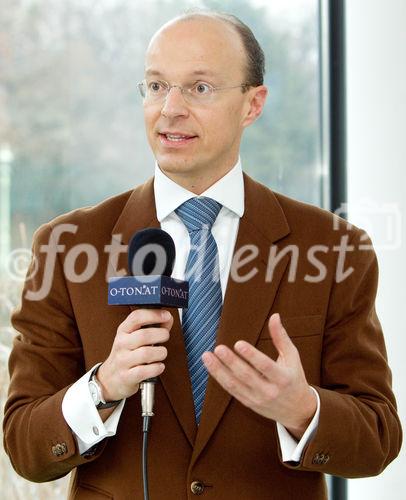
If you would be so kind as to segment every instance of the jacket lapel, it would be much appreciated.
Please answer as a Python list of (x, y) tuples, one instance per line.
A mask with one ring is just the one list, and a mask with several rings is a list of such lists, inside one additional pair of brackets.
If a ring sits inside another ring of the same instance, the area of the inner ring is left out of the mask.
[[(159, 378), (167, 394), (176, 415), (192, 447), (193, 446), (197, 429), (194, 414), (194, 406), (182, 330), (177, 309), (172, 309), (174, 321), (169, 340), (165, 345), (168, 350), (166, 369)], [(132, 193), (114, 227), (112, 233), (113, 238), (119, 243), (127, 245), (134, 234), (139, 230), (150, 227), (161, 227), (157, 219), (153, 187), (153, 177), (144, 184), (136, 188)], [(123, 252), (119, 257), (117, 269), (123, 269), (128, 273), (127, 252)], [(125, 316), (132, 310), (136, 309), (136, 306), (128, 306)]]
[[(281, 279), (289, 261), (289, 254), (282, 258), (275, 270), (271, 282), (265, 281), (267, 263), (270, 248), (273, 243), (287, 235), (290, 231), (286, 218), (276, 198), (273, 193), (244, 174), (245, 194), (245, 211), (240, 223), (234, 254), (247, 245), (258, 250), (258, 256), (247, 265), (241, 267), (238, 276), (249, 276), (248, 272), (257, 267), (258, 271), (251, 279), (241, 280), (234, 280), (230, 272), (217, 336), (216, 345), (224, 344), (231, 348), (237, 340), (244, 339), (254, 345), (268, 317)], [(218, 425), (222, 416), (231, 400), (231, 396), (218, 385), (213, 378), (209, 377), (203, 410), (192, 457), (192, 465), (196, 460)], [(242, 253), (239, 261), (246, 257), (248, 253)]]

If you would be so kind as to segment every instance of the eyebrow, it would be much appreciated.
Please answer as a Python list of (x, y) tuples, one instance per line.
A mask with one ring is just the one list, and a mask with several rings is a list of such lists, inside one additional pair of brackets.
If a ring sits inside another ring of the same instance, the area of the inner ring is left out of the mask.
[[(197, 76), (205, 75), (210, 76), (216, 76), (216, 73), (210, 70), (206, 69), (197, 69), (190, 73), (190, 75)], [(147, 69), (145, 72), (146, 75), (160, 76), (164, 76), (163, 75), (160, 71), (152, 69)]]

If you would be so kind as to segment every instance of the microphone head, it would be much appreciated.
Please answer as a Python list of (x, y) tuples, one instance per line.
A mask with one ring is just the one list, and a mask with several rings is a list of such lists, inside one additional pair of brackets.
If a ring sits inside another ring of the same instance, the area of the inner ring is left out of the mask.
[(171, 276), (173, 270), (175, 259), (175, 246), (172, 237), (166, 232), (159, 228), (146, 228), (135, 233), (131, 239), (128, 248), (128, 263), (129, 273), (134, 276), (157, 275)]

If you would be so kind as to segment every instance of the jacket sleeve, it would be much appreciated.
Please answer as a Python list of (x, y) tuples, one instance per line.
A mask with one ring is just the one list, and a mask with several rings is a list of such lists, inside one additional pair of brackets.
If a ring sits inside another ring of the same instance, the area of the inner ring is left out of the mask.
[[(44, 245), (57, 248), (52, 239), (51, 225), (47, 224), (39, 228), (34, 236), (31, 261), (22, 294), (21, 305), (12, 315), (12, 324), (17, 331), (9, 361), (10, 385), (4, 412), (3, 430), (4, 447), (16, 472), (28, 480), (40, 482), (56, 479), (65, 475), (78, 465), (97, 459), (107, 442), (101, 442), (83, 455), (79, 454), (76, 441), (62, 414), (62, 402), (67, 389), (85, 373), (84, 361), (81, 342), (66, 286), (63, 270), (57, 254), (53, 266), (49, 265), (52, 259), (48, 257)], [(46, 278), (51, 278), (49, 293), (39, 300), (30, 300), (27, 296), (27, 291), (38, 295)]]
[(299, 464), (285, 463), (286, 466), (298, 469), (318, 471), (338, 476), (353, 478), (377, 475), (398, 455), (402, 440), (402, 431), (396, 408), (396, 403), (391, 384), (391, 372), (388, 366), (386, 350), (381, 326), (376, 313), (375, 305), (378, 277), (377, 259), (370, 239), (365, 232), (356, 229), (345, 256), (344, 272), (353, 271), (344, 279), (335, 279), (330, 295), (324, 335), (321, 365), (321, 387), (314, 387), (320, 395), (320, 411), (319, 424), (313, 437), (305, 449)]

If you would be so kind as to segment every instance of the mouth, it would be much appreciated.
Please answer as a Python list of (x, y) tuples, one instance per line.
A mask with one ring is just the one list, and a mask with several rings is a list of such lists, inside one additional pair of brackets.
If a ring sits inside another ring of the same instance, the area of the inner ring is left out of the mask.
[(193, 135), (189, 135), (177, 133), (158, 133), (161, 142), (164, 146), (177, 147), (187, 145), (194, 141), (198, 136)]

